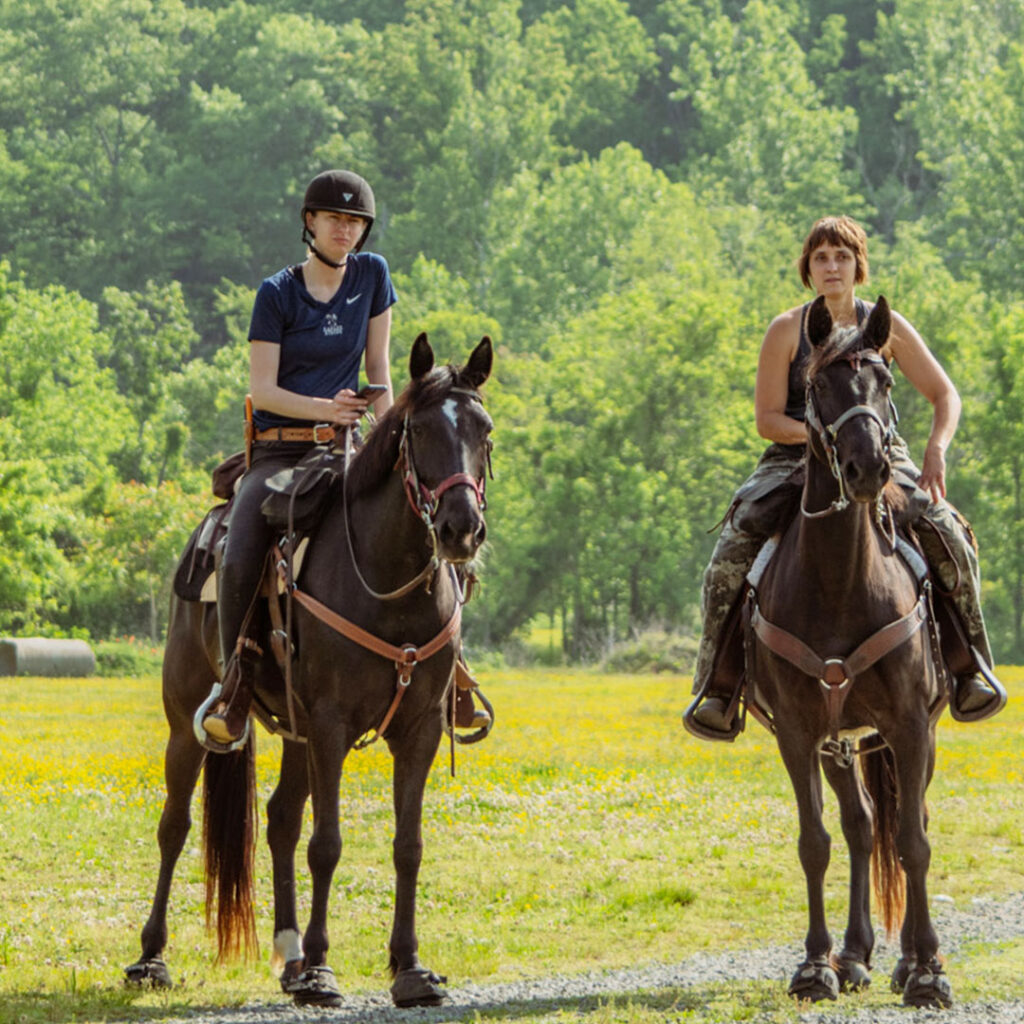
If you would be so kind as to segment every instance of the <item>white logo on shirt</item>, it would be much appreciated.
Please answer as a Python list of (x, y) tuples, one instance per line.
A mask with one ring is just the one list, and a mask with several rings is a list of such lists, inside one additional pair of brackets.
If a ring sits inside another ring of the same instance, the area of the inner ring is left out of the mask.
[(361, 292), (355, 296), (346, 299), (346, 304), (349, 305), (357, 301), (361, 298)]
[(339, 335), (343, 334), (344, 326), (338, 322), (336, 313), (327, 313), (324, 319), (323, 330), (323, 335)]

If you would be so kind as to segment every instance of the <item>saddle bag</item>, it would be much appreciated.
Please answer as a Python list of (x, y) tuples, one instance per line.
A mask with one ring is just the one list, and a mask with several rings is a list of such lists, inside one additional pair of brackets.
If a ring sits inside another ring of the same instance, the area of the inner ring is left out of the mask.
[(235, 485), (246, 469), (246, 454), (243, 450), (228, 457), (217, 466), (212, 472), (212, 488), (214, 496), (228, 501), (233, 497)]
[(214, 570), (217, 549), (226, 536), (231, 506), (230, 501), (211, 508), (189, 538), (176, 570), (173, 582), (173, 589), (177, 596), (183, 600), (196, 602), (201, 600), (203, 586)]
[(329, 446), (316, 446), (306, 453), (296, 465), (280, 471), (267, 479), (266, 484), (270, 492), (261, 505), (261, 511), (270, 525), (279, 530), (288, 530), (290, 520), (292, 528), (299, 532), (308, 533), (319, 523), (332, 492), (344, 475), (344, 453)]

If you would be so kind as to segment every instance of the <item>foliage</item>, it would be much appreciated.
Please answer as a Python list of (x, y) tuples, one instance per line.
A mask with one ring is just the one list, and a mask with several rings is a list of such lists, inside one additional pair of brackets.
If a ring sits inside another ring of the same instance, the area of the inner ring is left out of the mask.
[[(687, 634), (697, 629), (699, 583), (713, 525), (759, 450), (749, 405), (757, 344), (772, 316), (803, 298), (792, 264), (810, 221), (827, 212), (852, 212), (869, 226), (875, 279), (862, 294), (884, 290), (933, 347), (963, 393), (965, 414), (950, 460), (950, 493), (979, 529), (988, 619), (1001, 657), (1023, 658), (1017, 419), (1021, 382), (1013, 372), (1024, 264), (1024, 56), (1021, 5), (1011, 0), (783, 0), (353, 0), (344, 4), (285, 0), (0, 0), (0, 518), (5, 540), (0, 627), (12, 630), (160, 633), (167, 567), (208, 495), (208, 471), (240, 446), (249, 308), (259, 279), (302, 256), (297, 213), (306, 181), (325, 166), (356, 166), (373, 182), (379, 210), (370, 245), (388, 256), (400, 294), (393, 335), (394, 378), (401, 383), (411, 340), (425, 328), (447, 358), (459, 358), (485, 332), (499, 345), (491, 392), (497, 444), (484, 598), (466, 617), (473, 642), (499, 648), (539, 613), (559, 619), (564, 657), (598, 656), (654, 624)], [(917, 453), (929, 428), (926, 404), (902, 388), (903, 427)], [(134, 563), (101, 551), (115, 537)]]
[(132, 637), (117, 640), (103, 641), (96, 644), (94, 650), (96, 658), (96, 674), (100, 677), (116, 679), (156, 677), (160, 674), (163, 656), (162, 648), (140, 642)]

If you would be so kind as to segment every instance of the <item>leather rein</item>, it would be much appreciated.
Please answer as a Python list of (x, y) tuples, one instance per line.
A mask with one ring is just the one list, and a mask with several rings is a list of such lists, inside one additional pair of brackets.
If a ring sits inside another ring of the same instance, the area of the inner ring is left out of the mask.
[[(436, 636), (421, 646), (411, 644), (395, 645), (385, 641), (342, 616), (297, 586), (292, 571), (292, 551), (289, 543), (286, 553), (276, 544), (273, 549), (274, 571), (285, 589), (287, 616), (285, 654), (286, 691), (291, 734), (288, 738), (297, 739), (293, 702), (291, 643), (292, 627), (292, 600), (296, 601), (318, 619), (336, 632), (366, 649), (394, 663), (397, 676), (395, 694), (382, 720), (375, 730), (358, 739), (353, 746), (358, 751), (379, 740), (391, 722), (411, 682), (416, 665), (429, 659), (459, 635), (463, 606), (467, 598), (453, 567), (449, 562), (456, 595), (454, 613)], [(425, 568), (409, 582), (390, 592), (381, 593), (370, 587), (358, 566), (351, 534), (347, 492), (348, 470), (353, 451), (352, 427), (345, 428), (345, 472), (343, 478), (343, 515), (350, 558), (357, 577), (366, 592), (380, 601), (396, 600), (425, 583), (427, 593), (431, 592), (434, 578), (442, 561), (434, 521), (442, 495), (456, 486), (468, 486), (476, 496), (481, 511), (486, 508), (485, 483), (463, 472), (452, 474), (431, 491), (419, 480), (412, 452), (408, 411), (404, 418), (395, 470), (401, 473), (403, 488), (413, 512), (426, 525), (432, 548), (432, 554)], [(469, 394), (479, 400), (479, 393), (469, 389), (451, 388), (457, 392)], [(288, 537), (295, 536), (290, 523)]]

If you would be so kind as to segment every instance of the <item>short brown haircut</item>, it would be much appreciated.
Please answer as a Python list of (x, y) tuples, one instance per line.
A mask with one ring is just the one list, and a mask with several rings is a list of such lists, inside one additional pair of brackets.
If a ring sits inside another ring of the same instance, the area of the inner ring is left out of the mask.
[(853, 219), (845, 215), (823, 217), (813, 225), (804, 243), (802, 252), (797, 264), (803, 284), (808, 288), (813, 287), (809, 271), (809, 262), (811, 253), (823, 244), (847, 247), (853, 251), (856, 261), (855, 284), (862, 284), (868, 281), (869, 271), (867, 248), (867, 237), (863, 228)]

